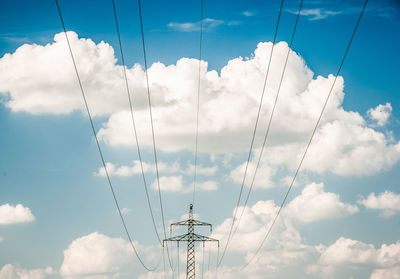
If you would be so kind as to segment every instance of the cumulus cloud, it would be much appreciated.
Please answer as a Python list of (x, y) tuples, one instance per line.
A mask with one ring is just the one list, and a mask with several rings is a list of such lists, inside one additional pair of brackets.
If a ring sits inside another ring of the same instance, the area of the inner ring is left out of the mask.
[[(397, 278), (400, 265), (400, 242), (389, 244), (382, 244), (380, 248), (375, 248), (374, 245), (361, 242), (361, 241), (340, 237), (336, 242), (327, 247), (322, 245), (310, 246), (303, 244), (295, 249), (282, 248), (277, 250), (269, 249), (262, 250), (257, 260), (242, 273), (239, 268), (231, 268), (223, 267), (224, 272), (221, 278), (266, 278), (265, 274), (268, 274), (268, 278), (308, 278), (325, 278), (329, 279), (342, 278), (354, 278), (366, 278), (366, 274), (370, 273), (370, 279), (393, 278)], [(252, 254), (248, 254), (245, 258), (249, 258)]]
[(362, 242), (355, 240), (345, 238), (341, 236), (335, 243), (325, 249), (320, 258), (320, 263), (327, 265), (336, 265), (359, 264), (372, 264), (376, 262), (377, 258), (377, 252), (372, 244), (366, 244)]
[[(324, 219), (341, 218), (358, 212), (358, 208), (352, 205), (346, 204), (340, 201), (339, 195), (329, 192), (324, 192), (324, 184), (311, 183), (304, 188), (301, 194), (294, 198), (283, 210), (270, 238), (269, 244), (276, 247), (302, 247), (300, 233), (295, 228), (293, 221), (307, 223)], [(243, 211), (243, 215), (236, 234), (240, 237), (240, 242), (235, 244), (232, 249), (247, 251), (257, 247), (276, 215), (279, 208), (273, 201), (259, 201), (251, 207), (238, 207), (238, 219)], [(215, 238), (222, 240), (222, 244), (226, 240), (232, 222), (232, 218), (228, 218), (216, 227), (213, 234)], [(278, 240), (278, 244), (273, 242)]]
[[(244, 261), (248, 262), (252, 259), (252, 263), (243, 270), (238, 266), (233, 267), (229, 266), (220, 266), (218, 273), (218, 278), (228, 279), (254, 278), (258, 279), (265, 278), (267, 273), (269, 278), (292, 278), (295, 273), (297, 278), (310, 278), (304, 271), (304, 266), (318, 260), (319, 252), (315, 247), (304, 244), (300, 234), (290, 219), (283, 215), (275, 224), (270, 236), (260, 251), (256, 258), (253, 259), (255, 249), (258, 248), (279, 208), (273, 201), (260, 201), (250, 207), (246, 207), (239, 227), (228, 249), (236, 253), (244, 254)], [(212, 236), (220, 240), (222, 247), (224, 247), (232, 221), (232, 217), (224, 221), (214, 229)], [(240, 214), (243, 207), (239, 207), (238, 212)]]
[[(106, 164), (107, 171), (109, 175), (118, 176), (130, 176), (135, 175), (143, 173), (142, 172), (139, 160), (134, 160), (131, 166), (123, 165), (118, 167), (112, 163), (108, 162)], [(161, 174), (166, 172), (171, 173), (175, 173), (180, 171), (180, 166), (178, 162), (173, 162), (175, 163), (170, 164), (163, 162), (158, 162), (158, 169)], [(145, 173), (149, 172), (156, 173), (156, 168), (155, 164), (143, 162), (143, 170)], [(95, 174), (96, 175), (101, 176), (105, 176), (105, 170), (101, 166)]]
[(293, 199), (287, 206), (285, 211), (286, 215), (298, 221), (306, 223), (324, 219), (341, 218), (358, 212), (357, 206), (346, 204), (340, 201), (339, 195), (334, 193), (324, 191), (324, 183), (311, 183), (304, 188), (301, 194)]
[(370, 193), (367, 198), (362, 198), (357, 202), (369, 209), (377, 210), (381, 210), (381, 216), (388, 218), (396, 214), (400, 213), (400, 195), (387, 190), (385, 192), (378, 194), (380, 195), (375, 195), (375, 193)]
[[(300, 223), (306, 224), (324, 219), (341, 218), (358, 212), (358, 207), (342, 202), (339, 195), (325, 191), (323, 183), (311, 183), (303, 189), (300, 195), (296, 196), (283, 210), (272, 231), (257, 257), (253, 259), (254, 252), (259, 246), (277, 213), (279, 207), (272, 201), (258, 201), (252, 206), (247, 206), (243, 214), (240, 225), (237, 230), (228, 249), (237, 253), (244, 254), (245, 262), (253, 260), (250, 266), (246, 268), (244, 273), (240, 268), (224, 266), (220, 268), (220, 278), (265, 278), (265, 274), (268, 273), (269, 278), (291, 278), (295, 273), (297, 278), (321, 278), (321, 274), (326, 278), (336, 278), (337, 266), (347, 263), (351, 268), (360, 263), (364, 264), (365, 269), (372, 260), (378, 266), (387, 268), (400, 263), (400, 259), (395, 260), (398, 243), (390, 245), (382, 245), (380, 249), (375, 249), (373, 245), (346, 239), (339, 239), (335, 244), (328, 247), (321, 245), (314, 246), (306, 244), (297, 228)], [(214, 228), (212, 237), (219, 239), (223, 248), (227, 239), (232, 222), (232, 218), (228, 218)], [(238, 218), (241, 214), (243, 207), (238, 207)], [(367, 252), (362, 253), (364, 247)], [(371, 261), (367, 261), (370, 254)]]
[[(374, 245), (342, 237), (329, 246), (320, 245), (314, 246), (305, 244), (297, 230), (285, 216), (282, 217), (276, 224), (271, 236), (256, 259), (244, 271), (239, 268), (223, 265), (219, 268), (218, 277), (223, 279), (264, 278), (267, 273), (269, 278), (292, 278), (294, 273), (299, 279), (315, 278), (341, 278), (338, 274), (343, 270), (349, 270), (353, 275), (356, 270), (370, 271), (372, 279), (389, 278), (394, 278), (400, 264), (400, 242), (389, 244), (382, 244), (380, 248), (375, 248)], [(127, 242), (119, 238), (111, 238), (98, 233), (91, 234), (74, 240), (64, 253), (64, 259), (60, 272), (65, 278), (101, 278), (108, 279), (129, 276), (133, 270), (129, 270), (133, 255)], [(256, 248), (276, 212), (278, 207), (271, 201), (262, 201), (247, 209), (243, 219), (244, 223), (238, 230), (240, 241), (233, 240), (231, 249), (241, 254), (245, 253), (245, 262), (254, 256), (249, 250)], [(226, 220), (214, 230), (212, 237), (226, 240), (230, 223)], [(152, 248), (144, 249), (135, 242), (139, 247), (144, 255), (151, 254), (148, 258), (154, 261), (160, 253)], [(163, 272), (150, 272), (141, 274), (137, 278), (163, 278)], [(205, 273), (205, 278), (214, 278), (216, 274), (214, 270)], [(201, 250), (198, 246), (196, 256), (200, 264), (202, 259)], [(215, 247), (211, 246), (212, 257), (216, 256), (217, 252)], [(182, 252), (181, 262), (185, 263), (185, 256)]]
[[(83, 109), (82, 102), (71, 59), (63, 32), (54, 36), (54, 43), (43, 46), (35, 44), (25, 44), (17, 49), (14, 54), (5, 54), (0, 61), (0, 92), (10, 94), (10, 99), (6, 105), (13, 111), (23, 111), (34, 114), (67, 114), (73, 111)], [(76, 62), (83, 82), (86, 86), (86, 92), (94, 115), (110, 113), (118, 108), (126, 107), (126, 99), (110, 92), (122, 92), (122, 84), (110, 82), (112, 80), (122, 80), (122, 67), (116, 66), (113, 48), (109, 44), (102, 42), (96, 45), (91, 39), (78, 39), (78, 35), (74, 32), (68, 32), (74, 52), (77, 58)]]
[[(132, 272), (139, 269), (139, 264), (135, 257), (129, 242), (121, 238), (112, 238), (94, 231), (94, 233), (75, 239), (64, 252), (64, 258), (60, 269), (60, 273), (63, 277), (70, 278), (80, 278), (84, 279), (99, 278), (107, 279), (123, 277)], [(159, 254), (160, 250), (150, 246), (141, 246), (138, 242), (134, 241), (135, 246), (141, 254), (143, 260), (150, 265), (160, 259)]]
[(64, 252), (64, 259), (60, 271), (61, 275), (69, 277), (87, 275), (85, 276), (107, 273), (114, 273), (118, 272), (121, 266), (127, 263), (132, 255), (132, 252), (128, 244), (125, 240), (118, 238), (110, 238), (96, 232), (74, 240)]
[[(224, 154), (247, 151), (255, 119), (267, 63), (272, 43), (259, 43), (253, 55), (248, 58), (239, 57), (231, 60), (218, 72), (207, 69), (207, 63), (203, 60), (201, 68), (201, 82), (202, 86), (200, 110), (199, 137), (199, 151), (211, 154)], [(14, 53), (4, 55), (0, 60), (0, 92), (10, 97), (5, 103), (13, 112), (22, 111), (34, 114), (66, 114), (84, 109), (63, 34), (55, 34), (54, 42), (46, 45), (27, 44), (17, 49)], [(400, 144), (384, 133), (367, 126), (366, 121), (359, 113), (345, 110), (342, 105), (344, 97), (344, 79), (339, 77), (317, 134), (304, 164), (305, 169), (319, 173), (332, 172), (339, 175), (359, 175), (372, 174), (388, 168), (400, 160)], [(300, 55), (291, 51), (268, 144), (269, 151), (265, 155), (271, 162), (264, 166), (272, 176), (278, 166), (282, 165), (292, 169), (297, 163), (302, 150), (321, 109), (334, 77), (330, 75), (326, 77), (315, 76)], [(105, 42), (95, 43), (89, 39), (79, 39), (76, 33), (68, 32), (92, 113), (95, 117), (102, 115), (108, 118), (98, 133), (99, 138), (111, 146), (134, 146), (132, 127), (124, 86), (122, 66), (117, 65), (113, 48)], [(158, 148), (167, 152), (194, 150), (196, 98), (198, 63), (197, 59), (181, 58), (173, 65), (165, 65), (159, 62), (149, 66), (150, 89), (153, 103), (154, 123)], [(145, 74), (141, 66), (137, 64), (127, 70), (128, 80), (134, 96), (134, 108), (139, 140), (144, 148), (151, 148), (152, 144), (146, 90)], [(261, 112), (260, 132), (256, 135), (255, 148), (259, 148), (262, 141), (263, 131), (274, 100), (288, 47), (284, 41), (276, 45), (271, 63), (272, 70), (267, 83), (266, 94)], [(385, 108), (371, 110), (370, 115), (383, 123), (390, 106), (386, 103)], [(115, 168), (116, 173), (123, 175), (137, 171), (134, 164), (132, 169), (128, 167)], [(263, 184), (255, 183), (268, 188), (266, 180)]]
[(379, 104), (377, 107), (369, 109), (367, 112), (368, 115), (370, 119), (376, 121), (376, 125), (379, 126), (384, 126), (387, 122), (390, 116), (392, 111), (392, 107), (390, 103), (386, 103), (385, 105)]
[[(345, 267), (370, 268), (376, 268), (372, 273), (370, 278), (394, 278), (392, 273), (400, 268), (400, 241), (389, 245), (383, 243), (380, 248), (376, 248), (371, 244), (367, 244), (357, 240), (349, 239), (341, 236), (335, 243), (327, 247), (322, 247), (318, 266), (321, 268), (328, 267), (333, 267), (337, 270)], [(384, 274), (388, 277), (378, 277)]]
[(21, 265), (15, 264), (5, 264), (0, 270), (0, 279), (43, 279), (49, 277), (47, 276), (55, 273), (55, 272), (52, 268), (48, 267), (44, 269), (25, 269), (20, 266)]
[(378, 269), (374, 270), (370, 277), (370, 279), (400, 279), (400, 266), (397, 266), (397, 267), (386, 269)]
[[(121, 238), (113, 238), (97, 232), (75, 239), (64, 252), (64, 258), (60, 269), (60, 273), (64, 278), (79, 279), (103, 279), (126, 278), (130, 278), (130, 274), (134, 274), (142, 269), (134, 255), (130, 243)], [(154, 247), (141, 245), (134, 240), (134, 245), (147, 265), (153, 265), (160, 260), (160, 249)]]
[(31, 222), (35, 220), (35, 218), (31, 211), (28, 207), (24, 207), (23, 205), (19, 204), (15, 206), (9, 204), (5, 204), (0, 206), (0, 225), (4, 225), (20, 223), (24, 223)]
[(347, 176), (352, 175), (371, 175), (383, 170), (387, 169), (399, 161), (400, 143), (392, 144), (390, 139), (386, 138), (383, 134), (366, 127), (342, 121), (335, 121), (325, 125), (319, 130), (304, 164), (305, 169), (320, 173), (325, 173), (329, 170), (335, 174)]
[[(266, 164), (262, 164), (257, 171), (257, 174), (254, 179), (253, 186), (255, 188), (270, 188), (276, 185), (273, 182), (273, 177), (276, 172), (276, 167)], [(243, 180), (246, 168), (246, 161), (230, 172), (229, 177), (230, 180), (238, 184), (241, 184)], [(246, 181), (245, 185), (249, 187), (252, 183), (255, 170), (256, 172), (256, 163), (252, 161), (248, 165), (246, 177)]]
[[(272, 44), (260, 42), (250, 58), (239, 57), (231, 60), (218, 72), (207, 69), (207, 63), (203, 60), (201, 68), (201, 96), (199, 132), (199, 151), (211, 154), (229, 154), (247, 151), (251, 136), (251, 132), (256, 116), (265, 70)], [(388, 169), (400, 160), (400, 144), (388, 133), (378, 131), (367, 125), (367, 121), (357, 112), (345, 110), (342, 105), (344, 97), (344, 80), (339, 76), (321, 123), (305, 161), (302, 169), (321, 174), (331, 172), (338, 175), (369, 175)], [(56, 34), (53, 42), (43, 46), (34, 44), (21, 46), (14, 53), (4, 55), (0, 60), (0, 92), (10, 97), (5, 103), (13, 112), (22, 111), (34, 114), (67, 114), (82, 109), (82, 102), (63, 34)], [(314, 75), (300, 55), (291, 51), (268, 143), (254, 187), (265, 188), (272, 187), (277, 170), (283, 166), (292, 171), (296, 166), (331, 85), (334, 78), (333, 74), (326, 77)], [(124, 87), (122, 66), (117, 65), (113, 48), (105, 42), (95, 43), (89, 39), (80, 39), (75, 32), (68, 32), (92, 112), (95, 117), (102, 115), (107, 118), (98, 133), (99, 139), (112, 146), (134, 146), (131, 120)], [(181, 58), (173, 65), (165, 65), (159, 62), (149, 66), (150, 88), (153, 102), (154, 122), (158, 148), (167, 152), (194, 150), (196, 97), (198, 63), (197, 59)], [(146, 93), (145, 74), (141, 66), (137, 64), (127, 70), (128, 80), (134, 96), (134, 107), (139, 139), (144, 148), (152, 148), (151, 132)], [(255, 149), (259, 150), (268, 116), (274, 100), (288, 47), (284, 41), (276, 45), (271, 63), (272, 70), (267, 83), (266, 95), (261, 112), (260, 129), (256, 136)], [(112, 175), (126, 176), (138, 173), (138, 165), (136, 160), (131, 166), (118, 166), (108, 163)], [(370, 110), (368, 114), (381, 124), (387, 121), (391, 106), (387, 103)], [(243, 170), (243, 163), (238, 163), (230, 175), (232, 181), (240, 183)], [(147, 171), (154, 169), (152, 164), (146, 164)], [(100, 169), (98, 175), (105, 175)], [(211, 168), (210, 175), (216, 171)]]
[[(160, 189), (161, 191), (176, 192), (180, 192), (184, 190), (183, 183), (183, 177), (181, 176), (161, 176), (159, 179)], [(156, 179), (151, 185), (152, 188), (156, 190), (158, 189), (158, 182)]]
[[(254, 206), (245, 208), (240, 225), (237, 230), (235, 238), (231, 241), (235, 243), (231, 245), (230, 249), (238, 251), (244, 251), (255, 250), (260, 243), (268, 228), (271, 224), (278, 210), (278, 206), (275, 205), (273, 201), (258, 201)], [(275, 224), (275, 228), (272, 232), (270, 240), (266, 246), (270, 249), (275, 249), (285, 247), (298, 247), (300, 242), (300, 236), (297, 230), (293, 227), (291, 223), (284, 219), (282, 219)], [(227, 239), (232, 222), (232, 218), (228, 218), (215, 228), (212, 237), (220, 240), (223, 246)], [(238, 210), (239, 216), (244, 208), (239, 206)]]
[[(110, 176), (130, 176), (135, 175), (143, 173), (142, 172), (139, 160), (134, 160), (131, 166), (127, 165), (116, 166), (115, 164), (108, 162), (106, 164), (107, 171)], [(158, 169), (159, 173), (178, 173), (188, 175), (192, 175), (194, 172), (194, 164), (188, 164), (187, 168), (182, 168), (178, 161), (172, 163), (168, 163), (160, 161), (158, 163)], [(198, 175), (210, 176), (215, 174), (218, 170), (218, 166), (215, 165), (210, 167), (206, 166), (198, 165), (196, 171)], [(150, 172), (154, 173), (156, 172), (156, 168), (155, 164), (143, 162), (143, 171), (146, 173)], [(93, 173), (97, 176), (105, 176), (105, 171), (103, 167), (100, 167), (97, 172)]]

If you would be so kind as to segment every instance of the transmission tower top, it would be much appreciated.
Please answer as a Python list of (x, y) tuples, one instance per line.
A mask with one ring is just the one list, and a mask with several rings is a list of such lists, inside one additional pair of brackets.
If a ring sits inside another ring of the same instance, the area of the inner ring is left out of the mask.
[(190, 204), (189, 209), (189, 214), (188, 219), (178, 222), (170, 224), (170, 229), (172, 233), (173, 226), (188, 226), (188, 233), (176, 236), (169, 238), (163, 240), (163, 246), (165, 242), (177, 242), (179, 246), (179, 242), (187, 242), (187, 270), (186, 279), (195, 279), (195, 242), (203, 242), (203, 246), (205, 242), (217, 242), (219, 248), (219, 240), (201, 235), (194, 233), (194, 226), (210, 226), (210, 233), (212, 230), (212, 225), (201, 221), (195, 220), (193, 216), (193, 204)]

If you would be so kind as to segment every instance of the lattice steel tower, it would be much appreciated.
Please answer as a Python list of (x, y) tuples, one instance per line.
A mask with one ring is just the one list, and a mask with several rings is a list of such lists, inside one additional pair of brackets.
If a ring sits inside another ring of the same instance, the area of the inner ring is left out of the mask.
[(187, 242), (187, 262), (186, 279), (195, 279), (195, 242), (203, 242), (203, 246), (205, 242), (212, 241), (217, 242), (219, 247), (219, 240), (197, 234), (194, 233), (194, 226), (210, 226), (210, 233), (212, 230), (212, 225), (208, 223), (203, 222), (196, 220), (194, 220), (193, 215), (193, 206), (194, 205), (190, 204), (189, 217), (187, 220), (182, 221), (170, 224), (170, 230), (172, 231), (173, 226), (188, 226), (188, 233), (176, 236), (169, 238), (163, 240), (163, 246), (166, 241), (177, 242), (183, 242)]

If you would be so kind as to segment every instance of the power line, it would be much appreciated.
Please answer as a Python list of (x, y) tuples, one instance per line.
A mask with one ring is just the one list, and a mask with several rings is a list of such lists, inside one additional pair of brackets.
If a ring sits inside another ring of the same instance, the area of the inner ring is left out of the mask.
[(277, 92), (271, 112), (268, 123), (267, 128), (261, 150), (258, 159), (249, 190), (244, 203), (243, 208), (235, 229), (232, 235), (232, 239), (235, 234), (239, 226), (247, 204), (254, 184), (257, 173), (265, 147), (269, 133), (276, 106), (280, 92), (283, 79), (285, 75), (289, 57), (294, 38), (302, 7), (303, 0), (301, 0), (298, 11), (290, 42), (288, 48), (281, 77), (279, 83)]
[(91, 114), (88, 105), (85, 94), (79, 74), (75, 60), (66, 30), (65, 24), (62, 15), (58, 0), (55, 0), (58, 12), (68, 46), (71, 57), (75, 71), (86, 109), (91, 126), (92, 131), (94, 135), (96, 143), (101, 159), (106, 175), (111, 192), (120, 217), (125, 231), (130, 242), (132, 248), (136, 256), (141, 264), (146, 270), (151, 271), (156, 270), (160, 262), (159, 260), (158, 264), (154, 268), (150, 268), (146, 265), (145, 265), (138, 252), (134, 245), (122, 214), (111, 180), (107, 170), (106, 165), (102, 151), (99, 143)]
[(264, 238), (254, 254), (251, 258), (242, 268), (242, 269), (248, 266), (252, 262), (259, 252), (270, 234), (275, 223), (281, 212), (289, 194), (289, 193), (292, 188), (296, 178), (299, 172), (308, 150), (311, 144), (312, 140), (319, 125), (326, 107), (336, 82), (338, 76), (340, 72), (354, 37), (361, 19), (367, 4), (368, 0), (365, 0), (363, 7), (359, 16), (351, 37), (348, 44), (345, 52), (337, 72), (324, 104), (316, 124), (314, 128), (305, 150), (303, 154), (299, 164), (296, 170), (290, 185), (287, 191), (278, 211), (275, 217)]
[[(162, 219), (164, 236), (166, 239), (167, 237), (165, 226), (165, 222), (163, 205), (161, 192), (160, 185), (159, 173), (157, 155), (155, 137), (154, 131), (153, 118), (151, 100), (149, 82), (148, 73), (147, 56), (146, 51), (144, 34), (143, 25), (143, 21), (141, 5), (141, 0), (138, 0), (138, 5), (140, 24), (141, 35), (143, 54), (144, 59), (145, 73), (147, 89), (147, 94), (149, 107), (149, 111), (151, 126), (152, 136), (153, 150), (156, 170), (157, 184)], [(166, 245), (167, 254), (169, 263), (171, 270), (173, 270), (171, 259), (169, 253), (168, 245)]]
[(261, 96), (258, 109), (255, 125), (253, 132), (245, 169), (244, 175), (241, 186), (237, 203), (235, 208), (234, 215), (230, 229), (228, 237), (227, 242), (224, 247), (221, 258), (219, 260), (218, 266), (221, 264), (226, 252), (228, 246), (232, 237), (232, 233), (234, 225), (236, 220), (237, 212), (240, 202), (243, 191), (244, 186), (246, 177), (251, 156), (253, 148), (256, 132), (258, 125), (259, 120), (262, 106), (265, 93), (266, 86), (269, 74), (271, 62), (275, 45), (278, 30), (282, 11), (283, 4), (284, 0), (281, 0), (281, 2), (277, 21), (274, 34), (273, 42), (270, 54), (266, 72)]
[(197, 170), (198, 148), (198, 140), (199, 118), (200, 97), (201, 81), (201, 69), (202, 49), (202, 45), (203, 23), (203, 18), (204, 0), (201, 0), (201, 10), (200, 25), (200, 29), (199, 50), (199, 58), (198, 75), (197, 106), (196, 128), (195, 146), (195, 150), (194, 169), (193, 192), (193, 197), (192, 204), (196, 203), (195, 202), (196, 178), (197, 180)]
[(112, 0), (113, 10), (117, 33), (120, 50), (121, 59), (122, 61), (124, 78), (126, 87), (127, 95), (129, 102), (130, 111), (133, 129), (138, 154), (144, 187), (147, 201), (152, 221), (155, 233), (156, 233), (159, 243), (162, 245), (161, 239), (158, 233), (153, 211), (150, 200), (148, 191), (147, 182), (145, 176), (142, 157), (140, 149), (140, 146), (137, 133), (136, 125), (133, 110), (133, 106), (126, 72), (126, 67), (124, 57), (123, 50), (120, 33), (119, 28), (118, 19), (116, 9), (115, 0)]

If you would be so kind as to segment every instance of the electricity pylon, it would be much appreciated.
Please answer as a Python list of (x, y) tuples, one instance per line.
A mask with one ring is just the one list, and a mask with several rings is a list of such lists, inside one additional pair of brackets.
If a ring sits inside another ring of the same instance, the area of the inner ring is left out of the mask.
[(182, 221), (170, 224), (170, 230), (172, 231), (173, 226), (188, 226), (188, 233), (168, 238), (163, 240), (163, 246), (166, 241), (175, 242), (183, 242), (187, 242), (187, 260), (186, 279), (195, 279), (195, 242), (203, 242), (203, 243), (211, 241), (217, 242), (219, 248), (219, 240), (208, 237), (194, 233), (194, 226), (210, 226), (210, 233), (212, 230), (212, 226), (211, 224), (196, 220), (194, 220), (193, 215), (193, 206), (194, 205), (190, 204), (189, 217), (187, 220)]

